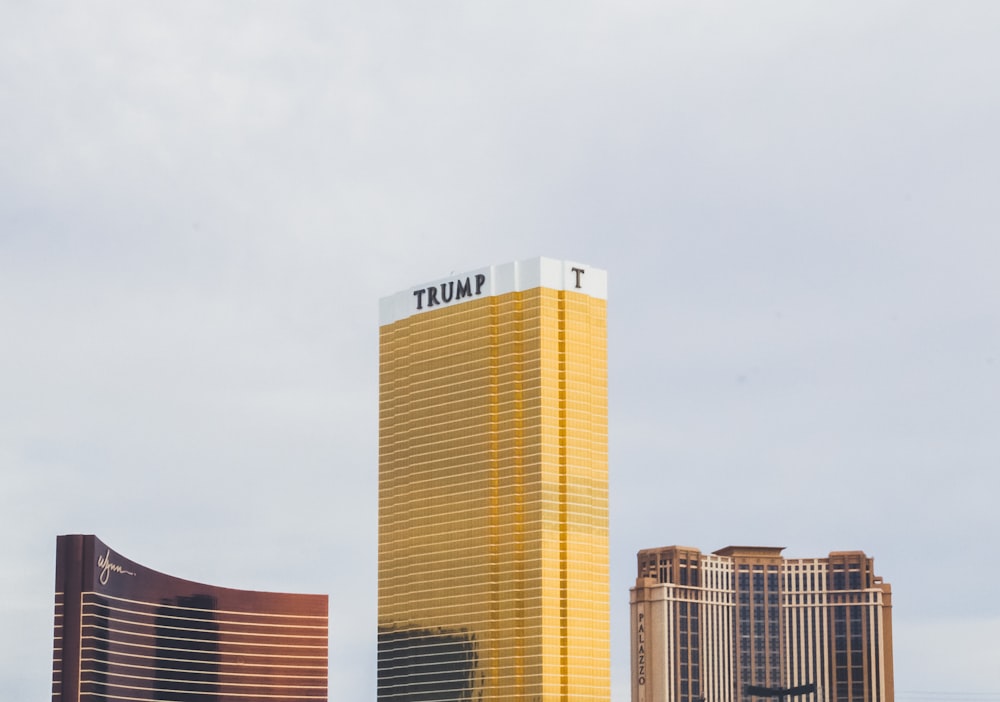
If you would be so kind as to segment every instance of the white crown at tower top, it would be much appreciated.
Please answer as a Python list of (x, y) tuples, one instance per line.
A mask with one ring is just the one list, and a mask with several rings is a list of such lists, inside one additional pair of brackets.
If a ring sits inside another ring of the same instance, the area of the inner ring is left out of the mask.
[(450, 306), (479, 298), (529, 290), (540, 287), (576, 292), (603, 300), (607, 299), (607, 271), (584, 264), (540, 257), (531, 259), (490, 266), (416, 286), (380, 299), (380, 326), (393, 323), (407, 317), (441, 307)]

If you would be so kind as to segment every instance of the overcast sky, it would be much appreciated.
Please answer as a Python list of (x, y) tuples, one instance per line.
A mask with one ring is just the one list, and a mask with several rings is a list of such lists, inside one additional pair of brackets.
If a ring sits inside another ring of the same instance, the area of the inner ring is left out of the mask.
[(542, 255), (587, 263), (609, 271), (610, 430), (613, 701), (629, 700), (627, 603), (638, 549), (679, 543), (710, 551), (732, 544), (785, 545), (787, 557), (825, 556), (831, 550), (864, 549), (893, 588), (897, 701), (1000, 700), (1000, 89), (1000, 3), (992, 2), (394, 2), (0, 2), (0, 525), (9, 536), (0, 576), (0, 698), (15, 702), (49, 695), (55, 538), (61, 533), (94, 533), (125, 556), (178, 577), (237, 588), (330, 593), (330, 700), (375, 699), (377, 469), (377, 299), (454, 271)]

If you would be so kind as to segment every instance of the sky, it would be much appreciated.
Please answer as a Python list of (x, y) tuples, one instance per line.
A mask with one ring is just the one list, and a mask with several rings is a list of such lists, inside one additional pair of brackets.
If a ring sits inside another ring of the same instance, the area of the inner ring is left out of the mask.
[(226, 587), (330, 594), (330, 700), (371, 700), (375, 697), (378, 299), (413, 285), (494, 263), (549, 255), (605, 268), (609, 276), (610, 487), (613, 701), (629, 700), (628, 595), (639, 549), (681, 543), (709, 552), (733, 544), (785, 546), (786, 557), (824, 556), (830, 551), (863, 549), (892, 588), (897, 701), (1000, 700), (1000, 269), (1000, 3), (982, 2), (587, 2), (23, 2), (0, 0), (0, 528), (8, 535), (0, 591), (0, 699), (43, 699), (50, 691), (55, 540), (59, 533), (93, 533), (129, 559), (179, 577)]

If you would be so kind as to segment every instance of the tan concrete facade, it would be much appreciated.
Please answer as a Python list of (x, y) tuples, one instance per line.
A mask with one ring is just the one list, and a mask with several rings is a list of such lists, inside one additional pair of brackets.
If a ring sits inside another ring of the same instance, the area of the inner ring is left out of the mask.
[(382, 301), (380, 337), (379, 556), (378, 577), (379, 699), (607, 700), (610, 694), (607, 451), (606, 276), (598, 269), (548, 258), (477, 270), (406, 290)]
[(672, 546), (639, 551), (637, 580), (630, 592), (632, 702), (742, 702), (752, 699), (746, 692), (747, 685), (786, 689), (815, 684), (817, 693), (806, 698), (823, 702), (893, 702), (891, 588), (873, 571), (873, 560), (860, 551), (832, 552), (827, 558), (784, 559), (780, 547), (730, 547), (706, 555), (691, 547)]

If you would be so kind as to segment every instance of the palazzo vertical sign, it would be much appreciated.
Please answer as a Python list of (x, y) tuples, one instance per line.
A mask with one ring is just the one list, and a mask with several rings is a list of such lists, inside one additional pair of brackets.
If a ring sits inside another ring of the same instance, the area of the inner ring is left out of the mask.
[(638, 690), (638, 700), (645, 700), (646, 669), (646, 635), (645, 612), (641, 610), (637, 611), (636, 634), (636, 654), (634, 658), (635, 664), (635, 669), (634, 673)]

